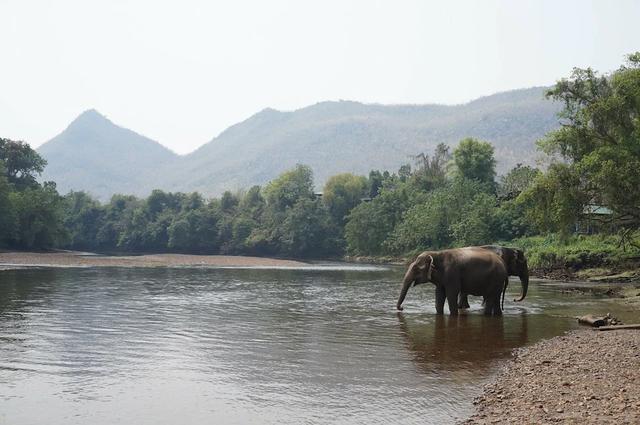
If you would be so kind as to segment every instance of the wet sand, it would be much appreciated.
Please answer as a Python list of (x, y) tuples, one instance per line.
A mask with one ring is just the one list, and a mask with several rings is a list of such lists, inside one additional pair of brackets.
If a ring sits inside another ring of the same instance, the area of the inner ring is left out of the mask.
[(464, 424), (526, 424), (559, 423), (582, 424), (640, 424), (640, 330), (596, 331), (588, 328), (547, 340), (518, 351), (515, 357), (499, 374), (493, 382), (485, 387), (483, 394), (474, 401), (476, 413)]
[(63, 252), (49, 252), (45, 253), (33, 252), (0, 252), (0, 270), (33, 266), (50, 267), (179, 267), (198, 266), (221, 267), (295, 267), (304, 266), (309, 264), (300, 261), (244, 256), (202, 255), (157, 254), (134, 256), (99, 256), (81, 252), (65, 251)]

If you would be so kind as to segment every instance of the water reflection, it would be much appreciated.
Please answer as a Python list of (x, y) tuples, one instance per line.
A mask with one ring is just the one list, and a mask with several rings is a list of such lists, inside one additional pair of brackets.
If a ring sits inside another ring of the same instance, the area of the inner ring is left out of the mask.
[(509, 356), (512, 349), (525, 345), (528, 341), (528, 319), (526, 315), (505, 318), (489, 317), (482, 315), (437, 316), (426, 322), (414, 320), (403, 313), (397, 313), (401, 333), (406, 341), (406, 345), (412, 354), (413, 359), (420, 369), (430, 372), (434, 367), (450, 370), (472, 367), (483, 370), (491, 366), (494, 360)]

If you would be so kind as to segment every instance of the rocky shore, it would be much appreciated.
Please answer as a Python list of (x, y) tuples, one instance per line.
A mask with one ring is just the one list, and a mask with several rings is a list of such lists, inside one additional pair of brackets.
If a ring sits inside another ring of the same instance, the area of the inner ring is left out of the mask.
[(300, 261), (244, 256), (162, 254), (131, 256), (103, 256), (71, 251), (60, 251), (58, 252), (0, 252), (0, 270), (33, 266), (52, 267), (186, 267), (190, 266), (229, 267), (297, 267), (309, 264)]
[(483, 394), (475, 400), (476, 410), (473, 416), (463, 423), (468, 424), (532, 424), (555, 423), (586, 424), (640, 424), (640, 330), (595, 331), (591, 329), (584, 329), (543, 341), (531, 347), (520, 349), (515, 353), (515, 357), (499, 374), (493, 382), (485, 387)]

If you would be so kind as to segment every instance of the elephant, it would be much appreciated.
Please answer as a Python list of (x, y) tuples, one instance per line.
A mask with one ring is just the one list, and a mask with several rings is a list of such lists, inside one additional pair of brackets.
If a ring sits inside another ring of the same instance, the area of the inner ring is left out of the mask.
[[(519, 276), (522, 286), (522, 295), (517, 299), (513, 300), (517, 302), (523, 301), (527, 294), (529, 281), (529, 273), (527, 260), (525, 254), (521, 249), (492, 245), (484, 245), (477, 248), (489, 250), (501, 257), (505, 264), (508, 276)], [(468, 298), (467, 294), (461, 292), (459, 298), (458, 309), (469, 308)], [(508, 284), (507, 280), (503, 289), (502, 296), (502, 303), (501, 308), (504, 309), (504, 297)]]
[(396, 306), (398, 310), (403, 311), (402, 304), (410, 287), (431, 281), (436, 287), (436, 314), (443, 314), (445, 299), (448, 303), (450, 315), (458, 315), (458, 297), (460, 293), (482, 296), (486, 299), (484, 315), (501, 315), (500, 302), (500, 295), (507, 279), (507, 273), (504, 263), (500, 257), (490, 250), (477, 247), (468, 247), (438, 251), (426, 251), (420, 254), (409, 266), (404, 278), (400, 295)]

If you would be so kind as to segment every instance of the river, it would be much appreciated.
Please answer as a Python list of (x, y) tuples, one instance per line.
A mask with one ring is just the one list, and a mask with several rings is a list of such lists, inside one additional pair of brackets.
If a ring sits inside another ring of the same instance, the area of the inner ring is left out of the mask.
[(479, 299), (471, 296), (472, 310), (457, 318), (435, 316), (433, 285), (424, 285), (409, 290), (403, 314), (394, 309), (404, 270), (398, 268), (320, 265), (303, 269), (145, 268), (67, 268), (0, 271), (0, 424), (308, 424), (454, 423), (472, 412), (472, 400), (509, 357), (511, 350), (561, 333), (577, 326), (573, 315), (610, 312), (623, 319), (636, 316), (632, 308), (613, 300), (559, 290), (559, 286), (532, 281), (527, 299), (520, 304), (512, 301), (521, 288), (517, 280), (510, 285), (503, 318), (483, 317)]

